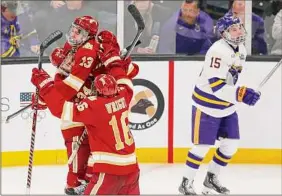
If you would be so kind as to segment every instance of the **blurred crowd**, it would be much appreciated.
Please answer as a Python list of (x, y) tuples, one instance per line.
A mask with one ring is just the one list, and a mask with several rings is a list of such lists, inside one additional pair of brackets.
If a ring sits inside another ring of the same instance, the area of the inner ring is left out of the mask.
[[(144, 19), (146, 27), (140, 39), (142, 43), (134, 49), (134, 53), (139, 54), (183, 54), (190, 55), (205, 54), (213, 42), (221, 38), (215, 29), (216, 20), (229, 12), (239, 17), (243, 23), (251, 23), (251, 32), (247, 32), (252, 36), (252, 55), (282, 55), (282, 0), (257, 0), (252, 2), (252, 21), (245, 21), (245, 0), (178, 0), (174, 1), (146, 0), (124, 0), (124, 46), (129, 45), (135, 36), (138, 27), (126, 8), (131, 3), (135, 4)], [(41, 1), (20, 1), (11, 0), (7, 1), (1, 1), (1, 58), (12, 57), (16, 57), (37, 56), (39, 51), (39, 45), (52, 31), (59, 30), (66, 33), (75, 17), (85, 15), (90, 15), (96, 18), (100, 24), (100, 30), (107, 29), (117, 35), (117, 7), (118, 1), (74, 0), (69, 0), (61, 1), (57, 0)], [(46, 51), (47, 56), (53, 48), (61, 45), (66, 40), (63, 38)]]

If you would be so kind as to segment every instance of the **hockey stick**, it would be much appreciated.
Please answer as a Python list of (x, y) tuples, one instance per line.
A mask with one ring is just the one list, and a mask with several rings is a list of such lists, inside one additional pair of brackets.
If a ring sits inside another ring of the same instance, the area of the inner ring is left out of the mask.
[(20, 40), (23, 40), (36, 33), (38, 32), (35, 30), (34, 30), (25, 35), (21, 35), (20, 38)]
[[(120, 55), (123, 59), (127, 53), (128, 49), (129, 50), (131, 46), (131, 43), (130, 45), (120, 51)], [(141, 41), (139, 39), (135, 45), (135, 47), (139, 45), (140, 43), (141, 45)]]
[[(35, 140), (36, 129), (37, 117), (37, 110), (35, 106), (35, 109), (33, 116), (32, 127), (31, 141), (30, 144), (29, 159), (28, 172), (26, 188), (26, 193), (29, 194), (30, 194), (31, 181), (32, 176), (33, 156)], [(62, 37), (63, 33), (60, 31), (56, 31), (51, 34), (41, 43), (40, 48), (40, 52), (38, 60), (38, 68), (39, 70), (42, 69), (42, 60), (43, 54), (46, 48), (47, 48), (53, 43)], [(39, 90), (40, 89), (36, 88), (35, 100), (34, 105), (36, 106), (38, 104)]]
[(26, 110), (32, 106), (32, 104), (30, 104), (22, 108), (16, 112), (8, 116), (7, 117), (5, 123), (9, 123), (9, 120), (12, 119), (18, 115), (22, 112)]
[(259, 85), (257, 89), (257, 92), (261, 91), (260, 90), (264, 85), (272, 76), (281, 65), (282, 63), (282, 58), (276, 65), (268, 74), (262, 81)]
[(73, 150), (71, 155), (68, 160), (68, 165), (70, 165), (73, 161), (75, 157), (76, 156), (80, 146), (87, 134), (87, 132), (86, 128), (85, 128), (82, 134), (76, 144)]
[(126, 55), (125, 55), (124, 59), (127, 59), (130, 55), (132, 51), (142, 34), (145, 27), (144, 20), (140, 13), (134, 4), (130, 4), (128, 7), (128, 10), (134, 19), (137, 24), (138, 28), (137, 34), (136, 35), (130, 46), (130, 47), (127, 51)]

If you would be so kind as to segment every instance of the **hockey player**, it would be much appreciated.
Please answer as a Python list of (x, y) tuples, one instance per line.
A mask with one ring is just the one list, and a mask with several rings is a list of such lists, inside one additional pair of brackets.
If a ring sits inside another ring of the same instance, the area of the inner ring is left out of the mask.
[[(58, 92), (67, 100), (77, 103), (87, 96), (93, 95), (95, 91), (91, 86), (93, 78), (92, 76), (96, 76), (100, 73), (105, 73), (106, 71), (104, 64), (108, 65), (117, 61), (121, 61), (119, 54), (119, 46), (115, 37), (110, 31), (103, 31), (98, 34), (98, 47), (96, 42), (92, 40), (96, 45), (96, 50), (88, 51), (86, 49), (80, 50), (80, 45), (84, 48), (87, 44), (90, 46), (88, 42), (81, 45), (72, 43), (68, 41), (63, 48), (56, 48), (50, 56), (51, 63), (58, 68), (57, 74), (55, 76), (55, 86)], [(88, 180), (90, 176), (91, 166), (91, 159), (88, 155), (90, 151), (87, 138), (85, 138), (73, 162), (73, 164), (69, 165), (69, 170), (67, 178), (67, 186), (64, 193), (72, 195), (78, 194), (83, 191), (84, 185), (80, 185), (80, 180)], [(61, 129), (67, 149), (68, 157), (72, 154), (74, 144), (77, 142), (84, 130), (84, 125), (81, 123), (66, 121), (62, 121)], [(86, 52), (93, 52), (92, 56), (95, 55), (100, 58), (98, 66), (93, 65), (92, 71), (90, 67), (86, 72), (85, 66), (77, 65), (74, 58), (78, 53), (84, 53)], [(70, 98), (75, 91), (72, 88), (71, 82), (66, 82), (70, 77), (78, 79), (79, 78), (84, 78), (89, 74), (82, 86), (74, 97)], [(121, 62), (126, 69), (129, 77), (132, 78), (136, 76), (139, 70), (137, 65), (133, 63), (132, 64), (130, 59), (125, 62)], [(79, 23), (81, 27), (86, 25), (85, 29), (87, 29), (87, 22), (76, 22), (79, 19), (76, 19), (75, 24)], [(40, 103), (39, 108), (45, 109), (44, 103)], [(83, 17), (87, 21), (89, 17)], [(92, 33), (92, 39), (96, 33)], [(87, 165), (87, 173), (85, 169)], [(95, 24), (93, 28), (96, 28)]]
[(217, 21), (217, 27), (222, 38), (212, 45), (206, 54), (203, 69), (196, 84), (192, 97), (193, 101), (192, 108), (192, 139), (193, 145), (187, 156), (186, 163), (187, 168), (181, 184), (179, 188), (180, 193), (187, 195), (195, 195), (196, 193), (193, 186), (193, 182), (197, 171), (210, 148), (218, 138), (220, 144), (215, 153), (212, 160), (209, 165), (207, 173), (203, 184), (204, 188), (202, 194), (218, 193), (227, 195), (230, 191), (220, 183), (218, 178), (221, 168), (226, 166), (237, 151), (238, 143), (240, 137), (239, 133), (238, 118), (236, 111), (236, 104), (243, 103), (253, 107), (260, 98), (260, 93), (250, 88), (243, 86), (236, 86), (237, 81), (241, 72), (245, 65), (246, 55), (246, 51), (244, 44), (246, 33), (244, 27), (239, 18), (231, 15), (226, 15)]
[(91, 151), (94, 162), (93, 170), (94, 174), (84, 193), (86, 195), (92, 194), (103, 195), (120, 194), (125, 195), (129, 194), (134, 195), (139, 194), (139, 169), (135, 152), (135, 145), (134, 140), (128, 126), (128, 120), (129, 104), (133, 95), (133, 83), (125, 76), (125, 72), (122, 68), (115, 65), (109, 72), (115, 75), (116, 80), (110, 75), (102, 74), (97, 76), (94, 81), (94, 85), (97, 91), (97, 96), (91, 96), (84, 99), (77, 106), (72, 102), (65, 101), (64, 99), (54, 99), (56, 89), (54, 83), (48, 74), (43, 70), (33, 69), (31, 81), (39, 90), (41, 96), (54, 116), (68, 121), (81, 122), (86, 126), (88, 134)]
[[(97, 21), (90, 16), (83, 16), (81, 17), (77, 17), (71, 25), (66, 37), (67, 37), (67, 41), (62, 49), (55, 49), (51, 54), (50, 59), (53, 64), (58, 66), (58, 72), (55, 76), (54, 85), (58, 92), (65, 100), (70, 101), (76, 104), (85, 97), (93, 95), (94, 91), (91, 87), (92, 79), (89, 77), (94, 70), (98, 69), (100, 65), (100, 61), (98, 60), (99, 44), (96, 40), (99, 25)], [(70, 195), (79, 194), (84, 190), (85, 186), (81, 184), (81, 180), (85, 180), (88, 181), (91, 177), (91, 162), (90, 149), (87, 136), (83, 141), (73, 161), (69, 166), (69, 169), (67, 177), (67, 184), (65, 189), (65, 193)], [(64, 139), (68, 157), (70, 157), (78, 141), (85, 129), (84, 124), (80, 122), (66, 121), (62, 119), (61, 127), (62, 133)]]

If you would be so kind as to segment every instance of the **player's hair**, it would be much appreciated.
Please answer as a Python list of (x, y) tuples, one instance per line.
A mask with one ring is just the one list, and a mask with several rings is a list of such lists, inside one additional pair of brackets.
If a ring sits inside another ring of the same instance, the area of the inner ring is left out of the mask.
[(233, 5), (234, 1), (235, 0), (229, 0), (228, 8), (231, 9)]
[(197, 8), (200, 8), (200, 1), (198, 0), (184, 0), (185, 3), (190, 4), (195, 2), (197, 6)]

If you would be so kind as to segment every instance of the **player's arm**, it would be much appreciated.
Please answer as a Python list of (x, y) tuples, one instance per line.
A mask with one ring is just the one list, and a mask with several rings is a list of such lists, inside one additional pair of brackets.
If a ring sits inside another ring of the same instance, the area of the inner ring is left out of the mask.
[(93, 124), (95, 119), (93, 119), (93, 109), (90, 102), (97, 98), (93, 97), (86, 98), (76, 106), (73, 102), (64, 101), (66, 100), (58, 94), (57, 90), (54, 85), (54, 81), (50, 77), (44, 70), (39, 70), (35, 67), (32, 71), (32, 75), (31, 82), (39, 89), (39, 93), (42, 98), (47, 105), (51, 113), (58, 118), (66, 121), (81, 122), (87, 124)]
[(228, 68), (226, 59), (224, 53), (217, 51), (210, 51), (206, 56), (205, 61), (205, 65), (204, 70), (202, 74), (206, 74), (208, 79), (209, 85), (214, 95), (220, 99), (227, 101), (231, 103), (243, 102), (247, 104), (252, 105), (253, 101), (256, 97), (257, 93), (252, 89), (245, 87), (246, 86), (239, 87), (235, 85), (239, 75), (241, 71), (240, 67), (234, 67)]
[[(97, 56), (96, 57), (96, 52), (93, 45), (92, 44), (88, 42), (91, 45), (87, 45), (91, 48), (92, 47), (93, 49), (82, 48), (82, 49), (77, 52), (80, 53), (75, 55), (74, 64), (72, 68), (71, 72), (65, 79), (61, 80), (57, 80), (55, 84), (56, 88), (60, 90), (64, 97), (68, 100), (75, 96), (83, 85), (94, 67), (97, 62), (96, 60)], [(88, 44), (85, 44), (83, 47)]]
[(115, 66), (111, 66), (107, 71), (107, 73), (111, 75), (116, 79), (120, 92), (121, 93), (123, 93), (126, 98), (128, 98), (127, 99), (129, 103), (132, 98), (133, 94), (133, 85), (132, 78), (130, 78), (127, 74), (126, 69), (125, 69), (123, 64), (121, 64), (125, 62), (123, 61), (119, 64)]

